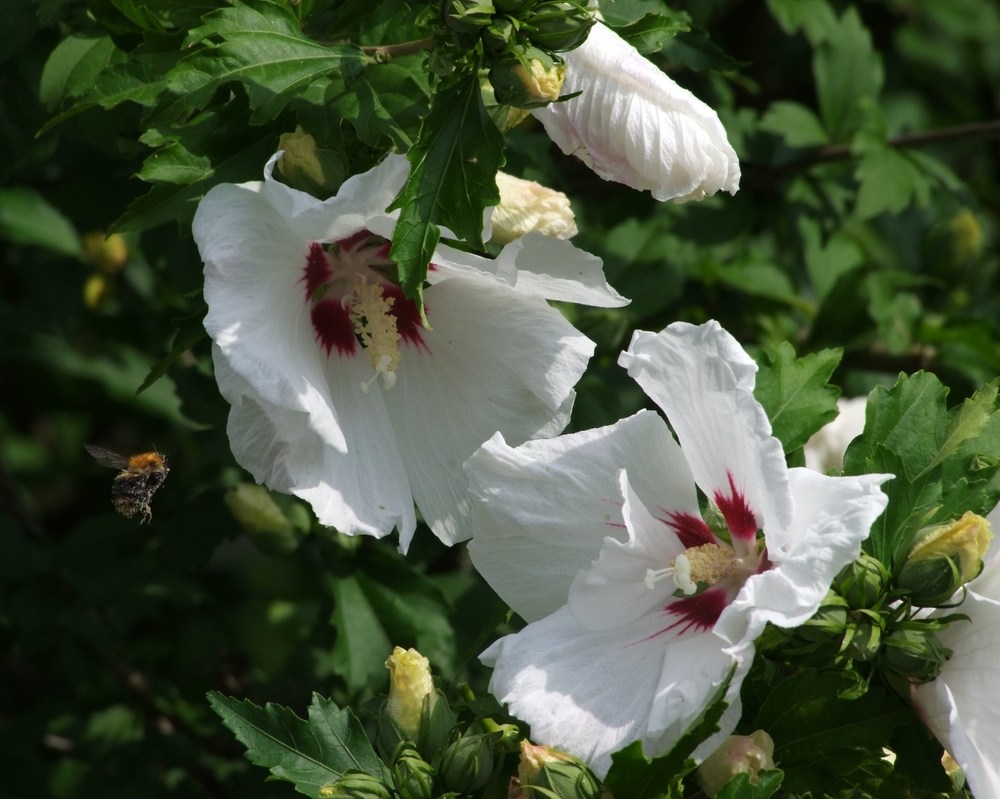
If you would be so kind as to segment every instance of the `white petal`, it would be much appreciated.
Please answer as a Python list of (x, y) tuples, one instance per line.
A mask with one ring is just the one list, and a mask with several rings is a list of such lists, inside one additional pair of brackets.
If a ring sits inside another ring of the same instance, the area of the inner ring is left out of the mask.
[(858, 397), (849, 399), (841, 398), (837, 400), (838, 416), (814, 434), (804, 445), (805, 467), (824, 473), (833, 468), (842, 470), (844, 455), (848, 446), (855, 437), (862, 434), (865, 424), (867, 397)]
[(954, 651), (936, 679), (917, 688), (911, 696), (923, 720), (964, 771), (973, 793), (979, 799), (1000, 798), (1000, 568), (990, 568), (969, 584), (966, 600), (956, 609), (938, 611), (934, 615), (957, 612), (969, 615), (970, 622), (956, 621), (938, 635), (942, 643)]
[[(348, 534), (365, 534), (383, 537), (398, 527), (404, 551), (417, 525), (408, 481), (383, 404), (375, 388), (363, 395), (358, 385), (372, 374), (370, 366), (361, 357), (338, 365), (338, 380), (332, 383), (335, 399), (353, 423), (345, 429), (348, 453), (342, 453), (325, 444), (310, 427), (308, 414), (274, 406), (248, 396), (226, 396), (233, 403), (227, 429), (235, 459), (257, 479), (272, 489), (293, 494), (309, 502), (320, 522)], [(221, 351), (214, 347), (216, 370), (221, 385), (239, 385)]]
[[(765, 411), (752, 395), (756, 366), (734, 338), (713, 321), (697, 326), (676, 322), (657, 334), (636, 330), (628, 351), (622, 354), (618, 361), (663, 410), (674, 429), (700, 488), (722, 506), (719, 496), (732, 500), (737, 509), (748, 508), (756, 518), (756, 525), (770, 535), (772, 529), (788, 529), (793, 511), (782, 444), (773, 435)], [(755, 531), (751, 519), (738, 531), (727, 517), (734, 538), (752, 540)]]
[(574, 394), (572, 389), (584, 370), (595, 346), (541, 298), (527, 297), (495, 281), (464, 277), (453, 277), (428, 288), (424, 294), (427, 317), (432, 329), (419, 332), (424, 345), (405, 344), (395, 386), (384, 394), (403, 459), (408, 468), (415, 499), (429, 525), (442, 540), (449, 544), (471, 537), (467, 516), (469, 501), (462, 464), (497, 431), (517, 445), (530, 438), (557, 435), (568, 422)]
[(509, 251), (515, 256), (516, 276), (515, 289), (521, 292), (541, 296), (547, 299), (571, 302), (600, 307), (622, 307), (630, 302), (611, 287), (604, 276), (602, 259), (575, 247), (572, 243), (536, 232), (532, 232), (507, 245), (497, 260), (503, 260)]
[(364, 228), (385, 236), (382, 230), (373, 230), (372, 220), (383, 216), (387, 206), (391, 204), (405, 183), (409, 172), (409, 163), (403, 155), (389, 154), (383, 162), (367, 172), (347, 178), (334, 197), (322, 201), (277, 181), (272, 176), (274, 166), (280, 154), (275, 154), (265, 168), (265, 186), (263, 192), (269, 202), (301, 237), (310, 241), (329, 242), (343, 239)]
[(297, 235), (260, 193), (261, 184), (223, 184), (212, 189), (199, 205), (191, 228), (205, 265), (205, 298), (209, 308), (204, 327), (226, 356), (234, 371), (250, 384), (261, 400), (274, 406), (309, 413), (311, 425), (327, 444), (343, 451), (347, 448), (336, 410), (330, 398), (323, 370), (323, 363), (300, 280), (308, 257), (310, 242)]
[[(605, 538), (598, 560), (576, 576), (570, 588), (568, 604), (578, 623), (588, 630), (605, 630), (630, 624), (652, 609), (672, 601), (676, 588), (671, 578), (663, 579), (651, 589), (644, 583), (648, 570), (664, 569), (686, 548), (666, 523), (652, 516), (630, 487), (625, 469), (619, 475), (620, 490), (625, 499), (623, 513), (629, 540), (624, 543), (610, 537)], [(686, 485), (676, 480), (675, 495), (671, 496), (662, 491), (658, 495), (660, 506), (670, 511), (698, 515), (698, 504), (693, 481), (678, 447), (674, 446), (672, 467), (689, 476)]]
[(514, 449), (496, 435), (465, 463), (473, 496), (473, 539), (468, 548), (475, 566), (504, 600), (521, 616), (530, 622), (548, 615), (566, 603), (571, 582), (579, 570), (588, 568), (599, 555), (605, 536), (625, 537), (621, 495), (615, 472), (620, 467), (628, 468), (632, 488), (644, 504), (656, 509), (658, 495), (682, 491), (674, 486), (692, 481), (685, 465), (675, 468), (677, 447), (661, 418), (653, 412), (644, 411), (610, 426), (528, 443)]
[(562, 95), (583, 91), (579, 97), (532, 111), (564, 153), (580, 156), (603, 179), (616, 181), (640, 190), (650, 190), (655, 199), (700, 199), (721, 189), (733, 193), (738, 189), (740, 174), (738, 159), (715, 112), (688, 91), (682, 88), (607, 27), (597, 23), (582, 46), (563, 55), (568, 67)]
[(715, 627), (715, 632), (738, 648), (757, 638), (767, 622), (786, 628), (800, 626), (816, 612), (837, 573), (859, 555), (862, 541), (868, 537), (872, 524), (885, 508), (888, 498), (877, 487), (893, 476), (885, 474), (872, 474), (855, 477), (829, 477), (805, 468), (793, 468), (788, 472), (795, 508), (795, 514), (786, 539), (766, 534), (767, 554), (774, 568), (750, 577), (735, 600), (726, 608)]

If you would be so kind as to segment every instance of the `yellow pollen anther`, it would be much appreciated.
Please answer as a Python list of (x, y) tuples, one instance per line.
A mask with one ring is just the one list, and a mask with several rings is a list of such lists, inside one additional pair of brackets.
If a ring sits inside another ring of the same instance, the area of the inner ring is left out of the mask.
[(398, 345), (401, 337), (396, 327), (396, 317), (389, 313), (395, 298), (385, 296), (379, 283), (370, 283), (362, 276), (354, 285), (350, 303), (350, 317), (354, 329), (376, 374), (361, 386), (365, 392), (378, 375), (382, 375), (384, 388), (389, 389), (394, 385), (396, 378), (395, 372), (399, 365), (401, 356)]
[(715, 543), (710, 543), (685, 550), (683, 555), (690, 564), (690, 579), (695, 583), (703, 583), (713, 586), (732, 573), (737, 563), (737, 559), (733, 550), (726, 546)]

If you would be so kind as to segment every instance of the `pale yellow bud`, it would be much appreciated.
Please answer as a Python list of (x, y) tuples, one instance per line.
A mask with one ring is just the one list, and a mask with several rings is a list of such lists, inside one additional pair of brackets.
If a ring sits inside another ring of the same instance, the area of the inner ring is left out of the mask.
[(982, 559), (989, 547), (992, 537), (988, 520), (971, 512), (965, 513), (960, 519), (936, 528), (914, 544), (907, 559), (910, 563), (934, 558), (949, 557), (957, 554), (960, 560), (962, 581), (966, 582), (978, 575)]
[(324, 182), (324, 175), (321, 163), (317, 155), (317, 144), (313, 136), (303, 131), (302, 127), (298, 125), (295, 132), (282, 134), (279, 140), (278, 149), (285, 151), (276, 164), (282, 175), (291, 179), (296, 172), (301, 172), (318, 185), (322, 186)]
[(714, 797), (732, 778), (741, 773), (749, 773), (751, 783), (756, 784), (759, 771), (773, 768), (774, 741), (764, 730), (758, 730), (750, 736), (729, 736), (721, 747), (699, 766), (698, 773), (702, 788), (709, 797)]
[(292, 534), (295, 528), (271, 497), (269, 492), (265, 487), (251, 483), (241, 483), (225, 495), (225, 501), (233, 515), (243, 528), (250, 532), (266, 532), (274, 531)]
[(438, 698), (433, 684), (428, 659), (414, 649), (405, 650), (397, 646), (385, 663), (390, 672), (390, 687), (387, 708), (390, 715), (406, 732), (412, 740), (417, 740), (425, 696), (430, 698), (431, 708)]
[(491, 242), (503, 245), (534, 230), (561, 239), (569, 239), (578, 232), (570, 202), (566, 195), (535, 182), (521, 179), (498, 171), (496, 179), (501, 199), (491, 218), (492, 235)]
[(958, 262), (964, 262), (972, 259), (980, 253), (983, 242), (983, 228), (976, 216), (970, 209), (962, 209), (950, 221), (949, 225), (953, 238), (953, 250), (955, 258)]
[(88, 232), (83, 239), (84, 249), (88, 257), (98, 271), (104, 274), (110, 275), (119, 273), (127, 262), (129, 253), (127, 245), (124, 239), (119, 233), (106, 237), (103, 231)]
[(566, 70), (565, 64), (555, 64), (548, 69), (539, 59), (531, 59), (529, 63), (531, 68), (530, 75), (523, 65), (516, 66), (514, 72), (518, 75), (525, 90), (528, 94), (532, 102), (554, 101), (558, 98), (563, 84), (565, 80)]
[(84, 283), (83, 297), (85, 306), (92, 310), (98, 308), (109, 293), (110, 287), (107, 278), (101, 274), (91, 274)]
[(572, 758), (563, 753), (544, 745), (534, 745), (525, 739), (520, 742), (521, 757), (518, 767), (518, 777), (522, 785), (533, 785), (537, 775), (547, 763), (558, 762), (572, 762)]

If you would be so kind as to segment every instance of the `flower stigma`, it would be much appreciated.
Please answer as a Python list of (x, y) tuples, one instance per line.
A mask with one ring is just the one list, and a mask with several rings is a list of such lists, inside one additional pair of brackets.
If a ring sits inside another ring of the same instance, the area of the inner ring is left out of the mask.
[(698, 584), (703, 584), (709, 587), (716, 585), (729, 576), (740, 573), (752, 573), (758, 564), (759, 556), (752, 565), (745, 562), (728, 546), (716, 543), (709, 543), (689, 548), (672, 560), (667, 568), (657, 570), (647, 569), (644, 586), (651, 591), (659, 581), (672, 576), (675, 587), (686, 596), (696, 594)]

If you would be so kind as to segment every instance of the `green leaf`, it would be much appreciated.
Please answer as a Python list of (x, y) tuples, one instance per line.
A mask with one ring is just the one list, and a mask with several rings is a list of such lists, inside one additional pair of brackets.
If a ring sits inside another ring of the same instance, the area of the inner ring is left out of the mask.
[(801, 29), (814, 47), (834, 34), (838, 24), (836, 15), (828, 0), (767, 0), (767, 4), (772, 16), (786, 34), (793, 35)]
[(981, 434), (990, 418), (996, 412), (996, 403), (1000, 378), (997, 378), (965, 402), (953, 412), (937, 454), (934, 459), (917, 477), (919, 478), (955, 453), (962, 443)]
[(951, 781), (942, 764), (943, 747), (918, 719), (914, 718), (910, 725), (897, 727), (890, 741), (890, 748), (896, 755), (894, 770), (909, 779), (913, 787), (950, 795), (953, 787)]
[(751, 783), (749, 774), (743, 772), (738, 774), (717, 793), (715, 799), (767, 799), (774, 794), (781, 785), (784, 775), (780, 769), (758, 771), (756, 783)]
[(365, 688), (372, 677), (383, 674), (387, 680), (385, 662), (393, 648), (378, 616), (368, 600), (357, 579), (353, 576), (343, 577), (331, 577), (331, 586), (335, 601), (332, 621), (337, 631), (337, 637), (333, 652), (333, 668), (345, 681), (350, 692), (354, 694)]
[(906, 151), (882, 145), (866, 147), (854, 175), (860, 184), (854, 213), (864, 220), (885, 212), (896, 214), (904, 210), (914, 203), (919, 207), (926, 207), (930, 201), (933, 181)]
[(839, 279), (864, 263), (865, 257), (861, 249), (853, 239), (841, 231), (836, 232), (823, 243), (821, 228), (817, 221), (804, 215), (799, 218), (798, 228), (804, 244), (804, 260), (814, 289), (821, 300), (825, 299)]
[(237, 0), (232, 8), (225, 8), (206, 16), (204, 25), (192, 31), (184, 45), (190, 47), (209, 39), (222, 39), (221, 45), (202, 48), (180, 61), (167, 75), (168, 86), (145, 122), (150, 127), (168, 124), (206, 105), (219, 87), (234, 81), (248, 84), (249, 105), (253, 111), (249, 124), (258, 125), (275, 118), (292, 98), (303, 91), (315, 80), (336, 72), (352, 77), (362, 70), (366, 62), (360, 48), (352, 44), (322, 45), (306, 37), (299, 28), (296, 18), (286, 5), (268, 0), (250, 0), (246, 4)]
[(247, 700), (241, 701), (210, 691), (207, 697), (212, 708), (222, 719), (224, 724), (247, 749), (246, 757), (255, 764), (269, 769), (276, 779), (293, 782), (297, 791), (311, 797), (321, 797), (320, 791), (336, 782), (349, 770), (359, 770), (376, 777), (382, 777), (381, 765), (361, 724), (349, 708), (339, 709), (332, 701), (314, 694), (308, 713), (308, 720), (301, 719), (290, 709), (270, 703), (261, 708)]
[(678, 32), (675, 37), (664, 43), (663, 50), (670, 63), (678, 63), (696, 71), (708, 71), (731, 72), (748, 66), (747, 62), (740, 61), (729, 55), (711, 40), (708, 32), (700, 28), (693, 28), (687, 31)]
[(65, 99), (79, 95), (92, 87), (99, 73), (110, 65), (123, 62), (127, 56), (116, 48), (109, 36), (91, 37), (74, 35), (66, 38), (53, 50), (44, 66), (39, 87), (39, 98), (49, 111), (54, 111)]
[(135, 44), (141, 43), (141, 34), (146, 31), (162, 32), (163, 26), (145, 3), (138, 5), (132, 0), (87, 0), (88, 9), (102, 26), (113, 34), (134, 40)]
[(142, 383), (135, 393), (140, 394), (152, 385), (167, 372), (168, 368), (186, 351), (190, 349), (207, 335), (203, 323), (207, 307), (202, 302), (203, 308), (198, 312), (187, 317), (172, 320), (177, 326), (172, 346), (168, 354), (153, 366)]
[(0, 188), (0, 238), (20, 244), (40, 246), (63, 255), (80, 257), (83, 253), (82, 243), (71, 221), (34, 190), (23, 187)]
[(837, 416), (836, 402), (841, 390), (828, 382), (833, 372), (839, 364), (843, 353), (841, 349), (828, 349), (797, 358), (791, 343), (782, 342), (776, 346), (760, 353), (757, 359), (759, 369), (754, 393), (755, 397), (763, 406), (771, 422), (773, 434), (783, 443), (784, 451), (789, 453), (803, 446), (810, 436)]
[(781, 135), (790, 147), (808, 147), (829, 143), (829, 137), (821, 122), (812, 110), (798, 103), (787, 101), (779, 101), (771, 104), (757, 126), (762, 130)]
[(731, 683), (732, 670), (710, 699), (705, 710), (668, 753), (650, 760), (643, 754), (641, 741), (636, 741), (619, 751), (612, 754), (612, 765), (604, 782), (613, 795), (635, 799), (661, 799), (668, 797), (680, 796), (680, 780), (696, 768), (696, 763), (691, 755), (699, 745), (720, 729), (718, 723), (728, 706), (724, 699)]
[(850, 777), (871, 753), (886, 745), (895, 727), (912, 720), (912, 712), (895, 696), (887, 696), (881, 689), (873, 688), (857, 699), (841, 699), (839, 693), (854, 686), (851, 676), (838, 672), (820, 672), (807, 668), (785, 679), (767, 696), (749, 729), (766, 729), (775, 742), (774, 761), (781, 764), (785, 774), (783, 788), (788, 791), (803, 792), (828, 783), (831, 778)]
[(865, 104), (875, 104), (884, 80), (881, 57), (874, 48), (870, 33), (863, 23), (856, 7), (851, 6), (844, 13), (837, 26), (825, 40), (816, 47), (813, 60), (813, 68), (820, 111), (825, 127), (833, 141), (845, 140), (865, 122)]
[(720, 281), (750, 295), (764, 297), (788, 303), (814, 313), (814, 308), (809, 302), (799, 297), (794, 285), (788, 275), (776, 265), (764, 263), (733, 263), (718, 267), (711, 274)]
[(438, 91), (429, 114), (422, 125), (418, 142), (411, 148), (407, 156), (412, 166), (410, 176), (401, 196), (391, 207), (403, 209), (395, 228), (390, 256), (398, 265), (400, 284), (406, 296), (412, 298), (418, 296), (426, 275), (427, 266), (440, 237), (439, 225), (444, 225), (475, 248), (485, 249), (482, 234), (484, 209), (500, 201), (495, 179), (496, 172), (503, 163), (504, 137), (486, 113), (477, 74), (473, 72), (452, 86)]
[(184, 235), (188, 232), (198, 203), (213, 186), (226, 182), (238, 183), (261, 178), (264, 164), (274, 152), (280, 131), (272, 127), (252, 127), (247, 124), (249, 113), (238, 109), (235, 101), (221, 114), (205, 113), (183, 127), (150, 130), (141, 138), (145, 143), (163, 146), (147, 158), (137, 176), (144, 181), (156, 184), (151, 191), (132, 202), (113, 227), (116, 231), (149, 229), (175, 220)]
[(690, 31), (690, 17), (686, 12), (678, 11), (667, 14), (660, 11), (648, 13), (639, 20), (623, 26), (612, 26), (613, 30), (623, 39), (643, 54), (655, 53), (663, 49), (664, 43), (682, 32)]
[(422, 72), (423, 56), (407, 56), (384, 65), (373, 66), (363, 71), (340, 92), (334, 85), (328, 90), (326, 104), (336, 107), (345, 119), (351, 122), (361, 140), (373, 147), (381, 146), (383, 138), (388, 138), (399, 151), (404, 152), (410, 148), (418, 135), (422, 118), (428, 113), (429, 95), (421, 75), (419, 80), (414, 70)]

